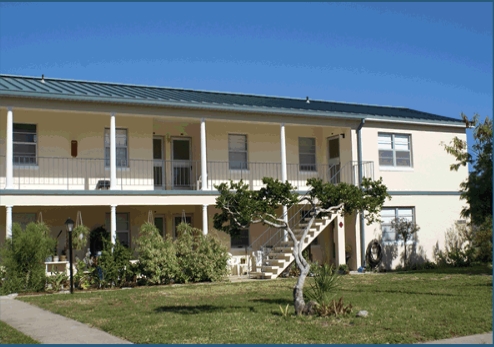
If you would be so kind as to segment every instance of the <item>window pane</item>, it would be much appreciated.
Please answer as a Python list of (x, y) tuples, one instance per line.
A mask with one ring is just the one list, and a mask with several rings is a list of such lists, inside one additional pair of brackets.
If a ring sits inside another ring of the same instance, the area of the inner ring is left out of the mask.
[(379, 165), (384, 166), (393, 166), (393, 151), (381, 150), (379, 150)]
[(299, 152), (302, 153), (314, 153), (315, 155), (315, 138), (304, 138), (300, 137), (299, 140)]
[(105, 129), (105, 135), (104, 133), (105, 141), (105, 146), (110, 146), (110, 129)]
[(246, 135), (229, 135), (228, 139), (229, 141), (229, 150), (232, 151), (247, 151), (247, 142)]
[(173, 140), (173, 159), (176, 160), (190, 160), (190, 141), (188, 140)]
[(230, 152), (229, 155), (229, 164), (230, 169), (246, 169), (247, 167), (247, 154), (246, 152), (240, 153), (242, 152)]
[(249, 229), (240, 231), (240, 234), (234, 237), (232, 235), (231, 240), (231, 247), (235, 247), (239, 248), (244, 247), (249, 245)]
[(116, 165), (120, 167), (127, 167), (127, 148), (116, 148)]
[(329, 140), (329, 159), (339, 158), (339, 139), (337, 138), (335, 139), (333, 139)]
[(392, 135), (390, 134), (379, 134), (378, 137), (378, 149), (392, 149)]
[(36, 134), (24, 133), (18, 133), (14, 132), (13, 135), (13, 142), (21, 142), (36, 143)]
[(18, 132), (31, 133), (36, 134), (36, 125), (34, 124), (29, 124), (13, 123), (13, 132)]
[(162, 143), (161, 139), (153, 139), (153, 159), (162, 159)]
[(123, 245), (128, 247), (129, 245), (129, 236), (128, 232), (117, 232), (116, 235), (117, 240)]
[(395, 135), (395, 149), (398, 150), (409, 150), (409, 136), (407, 135)]
[(119, 147), (126, 147), (127, 145), (127, 130), (125, 129), (116, 129), (116, 146)]
[(405, 152), (397, 151), (396, 154), (396, 164), (397, 166), (401, 166), (410, 167), (411, 166), (410, 153), (411, 152)]
[(13, 155), (17, 157), (36, 157), (36, 145), (24, 144), (15, 144), (14, 142), (13, 147)]

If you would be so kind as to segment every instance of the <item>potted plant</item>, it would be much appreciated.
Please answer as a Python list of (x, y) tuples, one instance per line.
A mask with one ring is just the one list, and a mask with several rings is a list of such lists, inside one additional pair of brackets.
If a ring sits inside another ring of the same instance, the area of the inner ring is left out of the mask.
[(66, 255), (66, 251), (64, 248), (61, 252), (60, 259), (60, 261), (66, 261), (67, 259)]

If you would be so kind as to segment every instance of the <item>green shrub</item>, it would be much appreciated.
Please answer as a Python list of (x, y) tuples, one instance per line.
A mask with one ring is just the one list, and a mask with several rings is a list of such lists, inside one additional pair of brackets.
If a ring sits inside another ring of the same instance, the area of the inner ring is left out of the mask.
[(131, 270), (130, 262), (132, 253), (130, 249), (123, 245), (117, 240), (114, 246), (109, 242), (104, 240), (103, 250), (95, 265), (96, 269), (92, 273), (93, 283), (98, 284), (99, 287), (115, 287), (113, 286), (121, 287), (127, 285), (127, 283), (133, 279), (134, 275)]
[(314, 284), (311, 284), (309, 289), (305, 293), (307, 299), (312, 301), (316, 301), (320, 305), (326, 305), (330, 304), (332, 299), (335, 295), (335, 291), (339, 288), (339, 276), (332, 266), (325, 264), (315, 269)]
[(12, 237), (11, 241), (7, 240), (0, 250), (0, 264), (5, 267), (5, 278), (0, 289), (3, 294), (7, 294), (16, 292), (41, 291), (45, 288), (46, 277), (44, 261), (51, 254), (56, 245), (56, 240), (50, 236), (50, 229), (43, 223), (32, 223), (28, 224), (24, 232), (18, 223), (13, 223)]
[(52, 275), (46, 277), (46, 283), (47, 285), (46, 290), (50, 292), (57, 292), (64, 288), (65, 287), (69, 287), (70, 285), (68, 281), (70, 279), (69, 278), (64, 270), (63, 272), (56, 272)]
[(487, 216), (484, 223), (478, 227), (474, 228), (474, 234), (472, 242), (473, 242), (473, 247), (475, 247), (475, 260), (479, 262), (486, 263), (492, 262), (492, 253), (493, 249), (492, 240), (492, 216)]
[(138, 267), (140, 274), (144, 276), (146, 280), (149, 284), (163, 284), (168, 283), (177, 276), (178, 270), (178, 266), (173, 242), (167, 237), (164, 240), (158, 229), (152, 223), (146, 223), (141, 226), (139, 236), (136, 241), (139, 262)]
[(217, 281), (224, 277), (227, 273), (227, 265), (228, 255), (226, 247), (223, 246), (220, 241), (210, 235), (202, 235), (201, 230), (192, 227), (185, 223), (181, 223), (177, 228), (177, 238), (175, 242), (175, 247), (178, 266), (179, 270), (175, 279), (178, 282), (184, 283), (191, 282)]
[(338, 270), (339, 274), (349, 274), (349, 268), (347, 264), (341, 264), (338, 266)]

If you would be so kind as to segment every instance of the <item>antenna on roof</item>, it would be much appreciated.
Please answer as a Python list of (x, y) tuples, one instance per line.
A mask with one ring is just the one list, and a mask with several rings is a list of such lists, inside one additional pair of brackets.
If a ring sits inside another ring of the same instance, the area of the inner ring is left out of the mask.
[(310, 104), (308, 103), (310, 103), (309, 96), (307, 96), (306, 99), (306, 103)]
[(45, 83), (44, 76), (44, 74), (42, 74), (41, 83)]

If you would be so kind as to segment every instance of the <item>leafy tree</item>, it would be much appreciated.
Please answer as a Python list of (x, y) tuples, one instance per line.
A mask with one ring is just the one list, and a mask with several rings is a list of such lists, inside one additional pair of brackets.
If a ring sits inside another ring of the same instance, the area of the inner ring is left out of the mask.
[[(317, 216), (321, 214), (350, 214), (360, 210), (366, 210), (365, 217), (369, 223), (376, 221), (380, 210), (386, 198), (390, 198), (386, 188), (382, 183), (382, 179), (375, 181), (368, 179), (363, 179), (363, 189), (344, 183), (333, 185), (314, 178), (307, 180), (307, 185), (311, 187), (308, 194), (304, 198), (300, 198), (295, 189), (288, 181), (284, 183), (274, 179), (265, 177), (263, 181), (264, 187), (257, 191), (249, 190), (249, 186), (241, 181), (237, 183), (231, 182), (215, 186), (220, 194), (216, 201), (216, 207), (222, 211), (214, 215), (214, 227), (233, 236), (237, 235), (251, 224), (261, 223), (276, 228), (285, 230), (294, 244), (293, 255), (300, 273), (293, 292), (295, 312), (300, 315), (308, 310), (303, 297), (303, 290), (305, 279), (310, 269), (310, 265), (302, 254), (302, 244)], [(301, 202), (310, 204), (310, 220), (304, 230), (302, 237), (298, 240), (288, 223), (276, 215), (276, 210), (282, 206), (290, 207)]]
[(470, 218), (473, 224), (478, 226), (483, 224), (487, 215), (492, 217), (493, 199), (492, 183), (493, 177), (492, 148), (492, 120), (486, 116), (484, 122), (480, 122), (480, 116), (476, 113), (471, 121), (462, 112), (461, 116), (467, 127), (474, 127), (473, 137), (475, 142), (470, 148), (471, 152), (475, 154), (475, 157), (468, 151), (467, 142), (456, 137), (447, 145), (443, 143), (442, 144), (447, 152), (455, 157), (456, 162), (450, 166), (451, 170), (457, 171), (460, 166), (466, 166), (470, 163), (472, 170), (465, 181), (460, 184), (461, 199), (465, 200), (468, 204), (461, 210), (461, 216), (465, 218)]
[(407, 241), (411, 240), (416, 233), (420, 230), (420, 227), (412, 221), (410, 221), (405, 218), (397, 218), (391, 222), (391, 226), (404, 242), (404, 267), (406, 268), (408, 264), (407, 259)]

